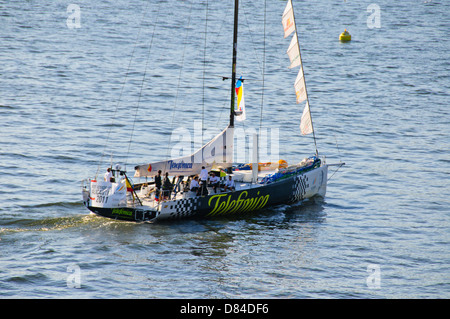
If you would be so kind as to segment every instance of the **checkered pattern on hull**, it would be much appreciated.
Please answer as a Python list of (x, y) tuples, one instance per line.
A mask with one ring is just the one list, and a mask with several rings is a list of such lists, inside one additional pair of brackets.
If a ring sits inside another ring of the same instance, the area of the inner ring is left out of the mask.
[(177, 200), (175, 204), (171, 205), (170, 205), (169, 209), (171, 210), (170, 215), (171, 218), (179, 218), (186, 217), (192, 215), (193, 212), (197, 210), (198, 206), (198, 197), (194, 197), (196, 198), (181, 199)]
[(304, 199), (305, 194), (306, 196), (306, 191), (309, 186), (309, 180), (307, 176), (303, 175), (299, 175), (294, 177), (293, 192), (293, 194), (291, 200), (292, 202), (296, 202)]

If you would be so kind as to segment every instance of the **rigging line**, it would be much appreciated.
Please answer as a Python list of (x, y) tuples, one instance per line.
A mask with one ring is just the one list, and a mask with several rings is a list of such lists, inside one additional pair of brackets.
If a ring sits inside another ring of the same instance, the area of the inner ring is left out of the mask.
[(331, 180), (331, 179), (338, 171), (341, 167), (345, 165), (345, 163), (341, 163), (343, 162), (340, 163), (335, 165), (338, 165), (338, 167), (333, 173), (327, 180), (327, 181)]
[(219, 112), (219, 116), (217, 117), (216, 126), (217, 127), (222, 127), (221, 123), (220, 125), (222, 118), (222, 116), (225, 110), (227, 111), (227, 116), (228, 114), (228, 110), (229, 112), (228, 107), (226, 110), (225, 107), (226, 109), (226, 104), (230, 102), (228, 100), (224, 100), (223, 104)]
[(266, 32), (266, 15), (267, 1), (265, 0), (264, 3), (264, 19), (263, 34), (264, 32), (263, 39), (263, 59), (262, 66), (263, 64), (262, 77), (262, 84), (261, 101), (260, 116), (259, 135), (261, 132), (262, 127), (263, 109), (264, 101), (264, 97), (265, 81), (264, 83), (265, 77), (265, 60)]
[[(125, 86), (128, 78), (129, 72), (134, 55), (137, 46), (141, 31), (144, 19), (145, 18), (150, 1), (148, 1), (145, 9), (142, 16), (140, 26), (138, 30), (138, 34), (135, 41), (130, 60), (128, 64), (127, 70), (125, 74), (125, 78), (122, 86), (116, 106), (114, 112), (111, 124), (108, 132), (106, 141), (97, 169), (95, 176), (95, 179), (97, 179), (99, 170), (101, 165), (103, 161), (104, 156), (106, 152), (106, 149), (109, 143), (111, 133), (112, 129), (114, 126), (114, 122), (120, 102), (121, 101)], [(113, 154), (112, 149), (111, 151), (111, 163)]]
[(203, 69), (202, 98), (202, 146), (204, 137), (203, 132), (204, 125), (205, 101), (205, 81), (206, 61), (206, 57), (207, 39), (208, 19), (208, 13), (209, 5), (208, 0), (206, 2), (205, 28), (205, 32), (204, 30), (205, 35), (204, 42), (204, 48), (203, 65)]
[(143, 78), (142, 79), (139, 93), (138, 100), (134, 117), (134, 119), (130, 135), (130, 138), (127, 153), (125, 159), (125, 171), (126, 169), (126, 165), (127, 163), (130, 150), (133, 136), (135, 127), (136, 120), (139, 108), (143, 88), (145, 81), (146, 74), (151, 50), (154, 38), (155, 32), (159, 17), (159, 14), (160, 4), (158, 4), (156, 15), (156, 19), (154, 25), (148, 51), (146, 64), (144, 70)]
[(242, 6), (242, 10), (247, 26), (249, 33), (249, 34), (254, 51), (254, 52), (256, 59), (260, 72), (264, 72), (261, 67), (260, 59), (257, 51), (255, 43), (253, 39), (252, 30), (251, 32), (249, 21), (248, 23), (247, 15), (245, 11), (245, 6)]
[[(177, 109), (179, 92), (180, 90), (182, 75), (184, 64), (185, 53), (187, 44), (187, 38), (188, 40), (191, 19), (192, 7), (192, 1), (191, 4), (189, 11), (189, 17), (186, 28), (186, 33), (185, 37), (183, 50), (181, 60), (181, 65), (179, 73), (177, 88), (175, 99), (175, 101), (172, 113), (171, 129), (173, 132), (173, 127), (175, 120), (175, 110)], [(166, 161), (169, 157), (169, 152), (171, 143), (172, 135), (173, 134), (169, 134), (169, 140), (167, 145), (166, 156)], [(167, 163), (165, 165), (164, 172), (166, 171), (166, 167)]]
[[(209, 51), (211, 55), (216, 51), (217, 46), (221, 44), (223, 42), (217, 40), (220, 35), (222, 35), (222, 31), (225, 25), (229, 25), (231, 23), (226, 19), (233, 16), (232, 11), (233, 11), (232, 2), (230, 1), (225, 2), (228, 3), (228, 7), (224, 10), (223, 9), (224, 14), (223, 15), (224, 17), (221, 23), (220, 22), (220, 27), (216, 34), (211, 34), (210, 38), (214, 39), (212, 42), (212, 47)], [(232, 12), (228, 14), (228, 10)], [(218, 25), (217, 23), (214, 25)]]
[[(225, 25), (230, 24), (230, 22), (226, 20), (233, 15), (233, 11), (234, 9), (231, 1), (228, 1), (225, 3), (229, 5), (223, 10), (224, 14), (221, 23), (215, 23), (215, 25), (220, 25), (219, 30), (214, 33), (211, 33), (214, 31), (209, 28), (210, 39), (213, 39), (212, 43), (212, 47), (208, 50), (209, 56), (213, 57), (214, 53), (217, 52), (217, 47), (222, 43), (218, 40), (221, 35)], [(223, 75), (213, 74), (206, 76), (206, 68), (204, 68), (204, 74), (202, 79), (204, 84), (204, 80), (215, 80), (220, 77), (222, 80), (229, 79), (231, 80), (231, 78)], [(204, 54), (206, 51), (207, 46), (206, 35), (205, 37), (205, 49)], [(212, 4), (208, 3), (208, 10), (211, 11), (211, 8), (209, 8)], [(231, 13), (227, 12), (231, 10)], [(202, 127), (204, 127), (203, 124), (202, 122)], [(254, 81), (259, 81), (258, 79)], [(205, 87), (203, 84), (203, 88)]]

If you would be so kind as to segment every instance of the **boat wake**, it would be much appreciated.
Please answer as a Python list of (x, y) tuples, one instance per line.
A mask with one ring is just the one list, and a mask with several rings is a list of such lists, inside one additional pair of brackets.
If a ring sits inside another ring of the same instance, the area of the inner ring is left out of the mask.
[[(107, 221), (93, 214), (85, 214), (81, 201), (75, 201), (73, 202), (52, 202), (33, 205), (22, 205), (2, 211), (0, 218), (0, 234), (23, 232), (49, 231), (62, 230), (77, 227), (81, 227), (85, 225), (96, 226), (100, 226)], [(70, 211), (71, 215), (67, 216), (67, 211)]]
[(0, 225), (0, 235), (4, 234), (21, 232), (25, 232), (48, 231), (54, 231), (77, 227), (94, 223), (98, 222), (99, 218), (93, 215), (75, 215), (77, 216), (65, 217), (48, 218), (38, 219), (17, 219), (9, 221), (2, 221)]

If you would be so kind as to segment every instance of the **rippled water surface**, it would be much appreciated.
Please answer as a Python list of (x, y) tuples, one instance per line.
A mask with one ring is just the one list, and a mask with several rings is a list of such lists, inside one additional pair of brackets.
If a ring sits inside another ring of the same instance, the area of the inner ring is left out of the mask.
[[(77, 1), (10, 1), (0, 6), (0, 199), (0, 298), (450, 298), (449, 199), (450, 160), (449, 57), (450, 7), (447, 1), (294, 1), (305, 73), (319, 152), (331, 163), (346, 162), (346, 166), (336, 173), (330, 167), (327, 197), (296, 205), (275, 207), (238, 219), (180, 221), (173, 223), (139, 224), (113, 221), (90, 215), (81, 202), (81, 181), (103, 171), (111, 160), (126, 165), (131, 176), (134, 165), (167, 157), (172, 130), (182, 127), (192, 133), (194, 121), (204, 119), (204, 127), (212, 134), (227, 125), (230, 83), (221, 76), (230, 76), (233, 2), (229, 1)], [(311, 136), (301, 136), (298, 127), (303, 105), (296, 105), (293, 86), (297, 71), (288, 69), (287, 49), (290, 39), (284, 39), (280, 20), (286, 2), (268, 0), (264, 19), (264, 2), (241, 0), (239, 35), (238, 74), (246, 77), (247, 120), (240, 127), (250, 131), (254, 128), (279, 129), (279, 156), (293, 164), (315, 152)], [(351, 43), (339, 43), (338, 36), (346, 27), (353, 36)], [(67, 10), (70, 3), (79, 6), (79, 22)]]

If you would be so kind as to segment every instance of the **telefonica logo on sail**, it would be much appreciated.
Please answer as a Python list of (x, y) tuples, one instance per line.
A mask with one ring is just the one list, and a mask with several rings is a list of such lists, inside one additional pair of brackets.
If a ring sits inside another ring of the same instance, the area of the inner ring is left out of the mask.
[(171, 160), (168, 161), (170, 171), (171, 170), (176, 169), (192, 169), (193, 165), (192, 163), (186, 163), (182, 162), (178, 163), (175, 163)]

